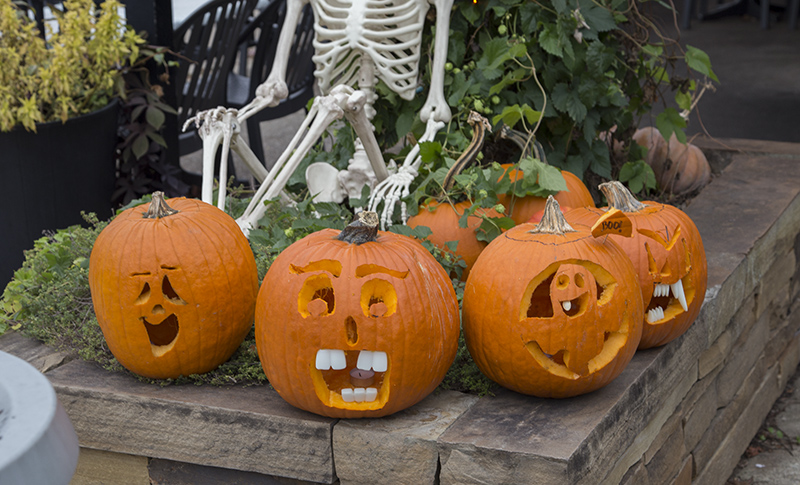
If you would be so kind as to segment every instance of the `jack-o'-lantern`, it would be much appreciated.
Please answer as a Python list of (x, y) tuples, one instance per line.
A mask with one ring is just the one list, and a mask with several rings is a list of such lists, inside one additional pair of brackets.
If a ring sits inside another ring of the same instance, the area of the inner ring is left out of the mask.
[(233, 219), (215, 207), (195, 199), (171, 199), (168, 206), (161, 192), (156, 192), (151, 202), (125, 211), (115, 218), (97, 237), (90, 259), (89, 283), (96, 315), (110, 351), (124, 367), (137, 374), (152, 378), (170, 378), (208, 372), (227, 360), (240, 345), (252, 325), (258, 286), (257, 272), (254, 257), (247, 240)]
[(264, 371), (279, 395), (292, 405), (317, 414), (334, 417), (379, 417), (405, 409), (427, 396), (441, 381), (455, 357), (459, 332), (458, 304), (450, 279), (438, 262), (416, 241), (406, 236), (377, 231), (378, 217), (374, 212), (363, 212), (343, 231), (328, 229), (314, 233), (294, 243), (276, 258), (264, 279), (258, 296), (255, 323), (257, 348)]
[[(608, 182), (599, 186), (609, 202), (609, 207), (625, 212), (633, 227), (633, 237), (627, 238), (610, 235), (628, 254), (637, 270), (645, 306), (644, 327), (640, 348), (645, 349), (665, 344), (683, 334), (697, 317), (703, 302), (707, 284), (707, 262), (700, 234), (692, 220), (682, 211), (670, 205), (653, 202), (639, 202), (620, 182)], [(569, 222), (590, 224), (605, 214), (608, 208), (582, 208), (567, 212), (566, 217)]]
[(500, 235), (481, 253), (466, 283), (463, 301), (462, 319), (468, 349), (477, 365), (484, 374), (501, 385), (518, 392), (543, 397), (569, 397), (593, 391), (607, 384), (620, 374), (635, 353), (642, 331), (642, 298), (632, 263), (619, 246), (595, 228), (567, 224), (554, 198), (550, 195), (541, 224), (521, 224)]

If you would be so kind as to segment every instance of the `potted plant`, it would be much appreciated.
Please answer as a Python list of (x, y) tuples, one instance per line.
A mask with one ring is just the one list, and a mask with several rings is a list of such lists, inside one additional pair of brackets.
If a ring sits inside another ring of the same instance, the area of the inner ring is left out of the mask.
[(124, 73), (137, 61), (144, 40), (128, 27), (118, 12), (122, 5), (116, 0), (108, 0), (98, 7), (92, 0), (65, 0), (61, 11), (54, 8), (55, 20), (47, 22), (46, 32), (41, 32), (28, 15), (28, 7), (13, 0), (0, 0), (0, 104), (0, 186), (7, 200), (12, 201), (12, 210), (4, 211), (0, 221), (4, 229), (0, 247), (0, 284), (4, 284), (23, 261), (23, 250), (28, 249), (44, 230), (51, 230), (82, 222), (80, 211), (95, 212), (104, 218), (112, 214), (111, 198), (115, 183), (115, 148), (117, 141), (119, 98), (125, 95)]

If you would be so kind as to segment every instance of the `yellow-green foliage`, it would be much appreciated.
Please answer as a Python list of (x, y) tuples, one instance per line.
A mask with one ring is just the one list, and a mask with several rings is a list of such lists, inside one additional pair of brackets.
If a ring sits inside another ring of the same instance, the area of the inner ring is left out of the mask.
[(94, 111), (108, 104), (114, 96), (124, 95), (122, 76), (123, 69), (135, 62), (139, 54), (139, 46), (145, 41), (127, 26), (117, 11), (122, 5), (116, 0), (107, 0), (98, 9), (92, 0), (65, 0), (63, 13), (56, 11), (58, 28), (47, 25), (47, 42), (43, 39), (34, 22), (11, 0), (0, 0), (0, 107), (0, 131), (8, 131), (18, 124), (30, 131), (36, 131), (35, 123), (59, 120), (65, 121), (69, 118)]

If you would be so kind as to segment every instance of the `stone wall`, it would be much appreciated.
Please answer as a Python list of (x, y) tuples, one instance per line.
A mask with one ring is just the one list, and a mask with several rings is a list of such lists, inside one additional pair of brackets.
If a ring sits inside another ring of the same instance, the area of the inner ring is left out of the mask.
[(13, 333), (0, 337), (0, 349), (21, 356), (38, 367), (50, 378), (77, 431), (83, 449), (74, 483), (110, 483), (107, 476), (126, 476), (125, 483), (363, 483), (530, 483), (723, 484), (800, 362), (799, 272), (800, 252), (800, 146), (736, 140), (725, 140), (716, 147), (714, 163), (721, 172), (686, 209), (701, 231), (709, 262), (709, 288), (698, 320), (682, 337), (660, 348), (638, 352), (626, 370), (608, 386), (591, 394), (564, 400), (537, 399), (505, 391), (485, 399), (453, 392), (438, 392), (406, 411), (382, 419), (340, 420), (319, 417), (290, 407), (268, 386), (215, 388), (188, 386), (159, 388), (122, 375), (115, 375)]

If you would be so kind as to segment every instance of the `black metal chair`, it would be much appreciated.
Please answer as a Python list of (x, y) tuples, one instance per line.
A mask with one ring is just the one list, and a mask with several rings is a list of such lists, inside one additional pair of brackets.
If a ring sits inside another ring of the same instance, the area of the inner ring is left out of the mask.
[[(175, 76), (179, 128), (188, 119), (200, 111), (225, 105), (228, 75), (234, 66), (240, 36), (247, 20), (253, 13), (257, 0), (214, 0), (195, 12), (174, 31), (174, 50), (192, 61), (181, 60)], [(202, 146), (202, 142), (195, 129), (179, 134), (179, 153), (183, 155), (199, 150)]]
[[(275, 57), (279, 34), (285, 18), (286, 8), (286, 0), (273, 0), (246, 27), (239, 39), (240, 53), (238, 72), (231, 71), (228, 78), (226, 106), (234, 108), (242, 108), (255, 97), (256, 88), (265, 81), (271, 69)], [(259, 125), (262, 122), (283, 117), (305, 108), (308, 102), (314, 95), (313, 32), (313, 12), (310, 5), (306, 5), (298, 23), (287, 66), (286, 82), (290, 95), (278, 105), (261, 111), (247, 120), (247, 128), (250, 147), (259, 160), (265, 161), (262, 138)], [(247, 47), (256, 46), (251, 65), (247, 61)]]

